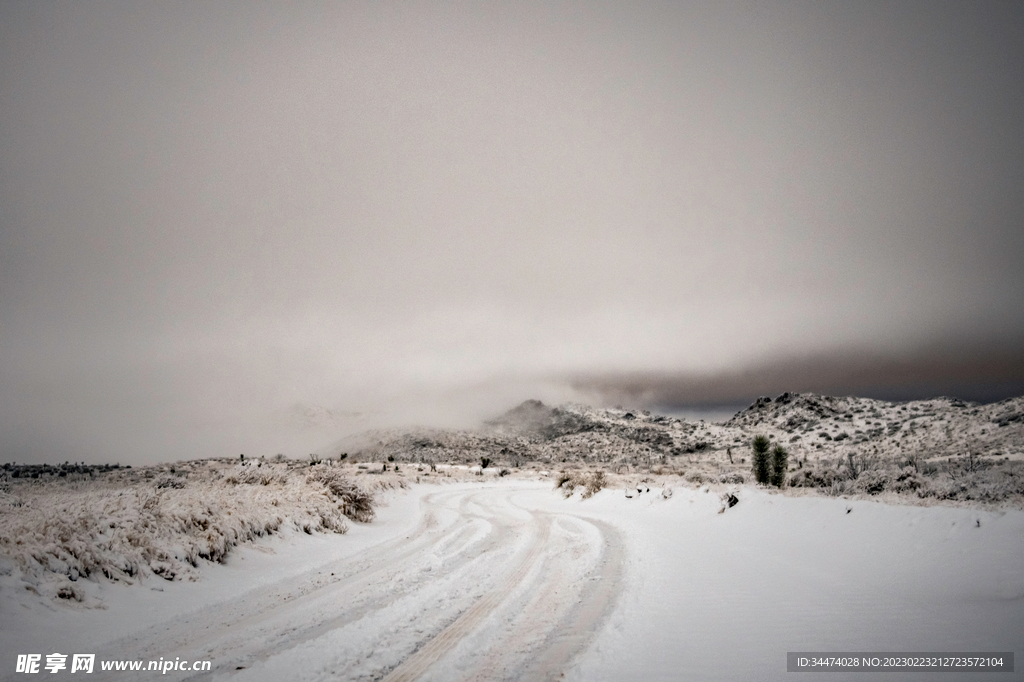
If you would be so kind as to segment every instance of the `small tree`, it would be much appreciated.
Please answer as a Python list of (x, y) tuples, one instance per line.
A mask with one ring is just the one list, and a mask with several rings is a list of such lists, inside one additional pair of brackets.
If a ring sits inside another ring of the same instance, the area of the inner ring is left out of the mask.
[(770, 476), (769, 465), (769, 450), (770, 444), (768, 438), (763, 435), (757, 435), (752, 442), (753, 452), (752, 462), (753, 464), (753, 472), (756, 482), (760, 484), (768, 484)]
[(788, 453), (781, 444), (776, 444), (772, 452), (772, 467), (770, 484), (780, 488), (785, 485), (786, 474), (788, 467)]

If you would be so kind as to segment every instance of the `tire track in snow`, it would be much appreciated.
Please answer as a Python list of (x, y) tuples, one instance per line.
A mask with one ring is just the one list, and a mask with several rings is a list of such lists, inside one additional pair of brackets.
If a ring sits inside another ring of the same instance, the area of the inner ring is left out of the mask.
[(550, 532), (550, 524), (545, 520), (541, 525), (541, 531), (527, 554), (516, 568), (508, 577), (502, 587), (492, 591), (426, 644), (386, 676), (383, 682), (409, 682), (416, 679), (431, 665), (439, 659), (474, 628), (510, 594), (513, 589), (520, 583), (546, 547)]
[[(620, 533), (609, 524), (571, 514), (530, 511), (512, 503), (545, 526), (546, 531), (499, 591), (490, 594), (384, 678), (385, 682), (414, 680), (420, 677), (490, 681), (502, 679), (557, 680), (592, 640), (613, 607), (621, 588), (625, 542)], [(435, 671), (430, 667), (449, 654), (469, 659), (470, 674), (454, 674), (453, 665)], [(492, 612), (499, 624), (491, 626), (482, 643), (480, 633), (470, 636)], [(516, 590), (526, 593), (518, 599), (510, 598)], [(550, 530), (553, 525), (565, 532), (554, 534)], [(454, 652), (460, 646), (471, 651)]]
[(603, 523), (569, 514), (554, 514), (555, 527), (564, 531), (560, 540), (553, 535), (552, 543), (536, 575), (529, 578), (521, 598), (506, 606), (507, 620), (502, 631), (489, 633), (493, 645), (482, 655), (483, 660), (466, 679), (475, 682), (493, 682), (497, 680), (557, 680), (571, 666), (573, 659), (587, 648), (613, 607), (619, 592), (624, 553), (622, 536), (613, 528)]
[(593, 638), (613, 608), (620, 590), (624, 561), (624, 542), (619, 532), (607, 523), (592, 519), (579, 519), (598, 528), (602, 538), (602, 553), (597, 566), (585, 583), (577, 604), (551, 632), (543, 650), (521, 679), (534, 680), (560, 679), (575, 657), (583, 651)]

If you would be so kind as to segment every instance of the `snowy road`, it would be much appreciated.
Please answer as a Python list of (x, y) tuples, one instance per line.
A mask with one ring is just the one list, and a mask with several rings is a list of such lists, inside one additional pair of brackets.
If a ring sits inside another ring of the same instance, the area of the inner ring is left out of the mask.
[(529, 509), (517, 504), (515, 487), (440, 490), (423, 497), (421, 522), (410, 534), (380, 544), (353, 557), (325, 565), (298, 579), (293, 577), (249, 591), (233, 599), (154, 626), (113, 644), (97, 658), (117, 658), (130, 650), (136, 658), (154, 660), (171, 652), (184, 660), (212, 660), (212, 671), (176, 679), (291, 680), (485, 680), (558, 678), (572, 658), (585, 647), (613, 605), (621, 583), (623, 544), (618, 532), (601, 521), (583, 519), (572, 514)]
[[(354, 524), (347, 535), (284, 533), (236, 549), (223, 565), (206, 565), (198, 582), (150, 577), (133, 583), (79, 580), (88, 597), (81, 605), (39, 598), (11, 576), (0, 576), (0, 679), (20, 679), (13, 662), (20, 653), (95, 652), (97, 661), (211, 661), (208, 673), (102, 672), (98, 666), (91, 679), (242, 680), (562, 680), (566, 682), (787, 680), (786, 651), (1024, 651), (1024, 511), (888, 505), (877, 501), (783, 495), (747, 486), (737, 491), (741, 503), (723, 513), (719, 495), (707, 488), (664, 488), (626, 497), (622, 489), (607, 489), (587, 500), (561, 498), (550, 480), (506, 480), (417, 485), (384, 498), (373, 524)], [(871, 673), (874, 682), (909, 679), (905, 673)], [(949, 680), (949, 673), (914, 673), (913, 680)], [(862, 679), (863, 673), (829, 673), (829, 681)]]

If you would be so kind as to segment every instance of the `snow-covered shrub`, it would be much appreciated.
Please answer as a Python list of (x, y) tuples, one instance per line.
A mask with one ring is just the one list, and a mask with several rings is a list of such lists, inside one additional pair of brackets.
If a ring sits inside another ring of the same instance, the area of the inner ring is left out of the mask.
[(283, 483), (287, 478), (287, 469), (269, 465), (264, 466), (260, 463), (254, 464), (250, 462), (236, 467), (233, 472), (226, 476), (225, 481), (230, 484), (257, 485), (269, 485), (276, 482)]
[(890, 485), (890, 489), (896, 492), (914, 492), (926, 485), (927, 481), (913, 466), (906, 466), (897, 474)]
[(969, 488), (967, 480), (963, 479), (956, 480), (954, 479), (936, 480), (930, 481), (929, 484), (918, 491), (919, 496), (926, 498), (932, 498), (944, 500), (969, 499)]
[(571, 497), (577, 488), (583, 488), (582, 498), (587, 499), (603, 489), (606, 484), (606, 476), (604, 471), (597, 471), (588, 473), (576, 472), (571, 473), (561, 472), (557, 478), (556, 489), (561, 489), (566, 498)]
[(858, 491), (874, 495), (884, 492), (892, 484), (892, 478), (886, 471), (877, 469), (870, 469), (860, 472), (854, 483), (854, 489)]
[(685, 474), (684, 478), (687, 482), (692, 483), (698, 486), (710, 480), (710, 477), (698, 471), (691, 471)]
[(790, 478), (789, 487), (820, 488), (832, 488), (833, 484), (845, 478), (836, 470), (831, 468), (805, 468), (798, 471)]
[(1019, 466), (1002, 468), (991, 468), (952, 478), (941, 478), (929, 479), (916, 491), (920, 497), (933, 498), (941, 500), (972, 500), (993, 503), (1002, 502), (1011, 499), (1019, 500), (1024, 497), (1024, 473)]
[(823, 488), (825, 494), (834, 497), (853, 493), (854, 489), (852, 481), (835, 478), (828, 486)]
[(85, 596), (81, 589), (73, 584), (66, 584), (59, 588), (56, 594), (58, 598), (69, 600), (73, 600), (78, 602), (82, 602)]
[(182, 478), (156, 477), (155, 483), (142, 472), (129, 477), (84, 483), (25, 483), (0, 506), (0, 552), (24, 573), (37, 576), (61, 575), (73, 582), (81, 578), (128, 580), (152, 574), (170, 580), (193, 576), (201, 560), (222, 562), (236, 545), (291, 527), (304, 532), (347, 532), (347, 517), (365, 522), (373, 517), (373, 496), (331, 468), (315, 468), (306, 476), (289, 476), (287, 466), (264, 465), (233, 466), (228, 477), (218, 477), (213, 469), (199, 475), (193, 470), (184, 489), (161, 483)]
[(373, 507), (373, 498), (372, 494), (342, 474), (340, 470), (323, 465), (313, 466), (307, 476), (307, 483), (322, 483), (333, 497), (341, 501), (343, 514), (349, 518), (359, 522), (368, 522), (372, 520), (375, 514)]
[(165, 475), (156, 479), (154, 482), (155, 487), (159, 489), (174, 488), (181, 489), (187, 486), (184, 480), (178, 477), (171, 475)]
[(604, 488), (606, 482), (604, 470), (591, 473), (587, 476), (584, 485), (584, 491), (582, 495), (583, 499), (586, 499), (592, 496)]

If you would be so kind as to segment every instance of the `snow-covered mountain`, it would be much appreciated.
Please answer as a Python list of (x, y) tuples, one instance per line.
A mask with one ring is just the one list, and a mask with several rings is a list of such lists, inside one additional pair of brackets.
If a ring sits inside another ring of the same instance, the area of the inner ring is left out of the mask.
[(593, 408), (576, 404), (549, 407), (536, 400), (527, 401), (474, 431), (420, 429), (383, 431), (368, 434), (368, 445), (355, 454), (362, 458), (424, 462), (485, 457), (497, 462), (513, 465), (518, 461), (539, 461), (613, 463), (655, 458), (662, 463), (679, 456), (726, 459), (747, 449), (754, 436), (762, 434), (785, 446), (795, 459), (846, 458), (848, 454), (869, 454), (888, 460), (934, 459), (968, 455), (1017, 459), (1024, 459), (1024, 396), (984, 406), (947, 397), (900, 403), (864, 398), (784, 393), (776, 398), (762, 397), (723, 424), (693, 421), (638, 411)]

